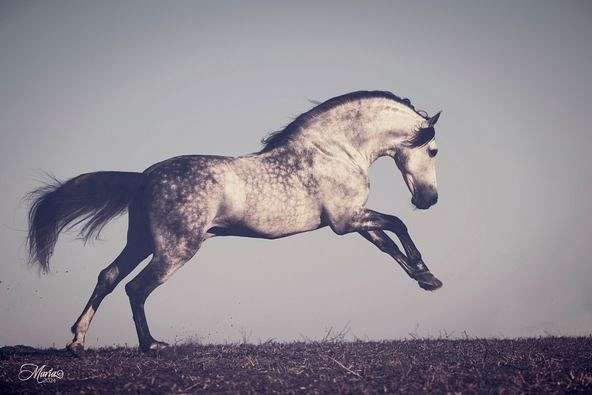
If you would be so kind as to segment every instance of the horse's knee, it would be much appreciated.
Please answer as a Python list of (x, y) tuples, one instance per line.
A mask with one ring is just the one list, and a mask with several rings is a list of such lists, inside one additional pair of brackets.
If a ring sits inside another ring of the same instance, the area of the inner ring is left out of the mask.
[(402, 232), (407, 233), (408, 231), (407, 227), (402, 220), (397, 217), (392, 217), (392, 221), (394, 228), (394, 230), (398, 232)]
[(128, 297), (131, 301), (137, 301), (141, 300), (141, 293), (142, 295), (141, 288), (142, 288), (135, 279), (126, 284), (125, 286), (125, 290)]
[(160, 285), (164, 283), (168, 277), (154, 272), (154, 271), (141, 273), (125, 285), (126, 293), (132, 302), (144, 302), (145, 300), (152, 291)]

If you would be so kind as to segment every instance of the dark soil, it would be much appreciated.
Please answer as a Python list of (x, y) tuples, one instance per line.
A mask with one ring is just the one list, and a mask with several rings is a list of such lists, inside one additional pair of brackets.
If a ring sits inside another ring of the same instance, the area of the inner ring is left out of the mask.
[[(150, 355), (143, 354), (134, 348), (107, 348), (85, 351), (79, 358), (60, 350), (38, 350), (22, 346), (0, 348), (0, 392), (37, 392), (41, 391), (96, 392), (148, 391), (153, 392), (280, 392), (284, 393), (313, 392), (333, 393), (338, 392), (469, 392), (530, 392), (534, 393), (592, 391), (592, 336), (586, 337), (552, 337), (529, 339), (408, 340), (381, 342), (317, 342), (269, 343), (258, 345), (181, 345)], [(26, 363), (46, 365), (46, 369), (63, 370), (65, 378), (39, 384), (34, 378), (24, 381), (18, 379), (20, 367)]]

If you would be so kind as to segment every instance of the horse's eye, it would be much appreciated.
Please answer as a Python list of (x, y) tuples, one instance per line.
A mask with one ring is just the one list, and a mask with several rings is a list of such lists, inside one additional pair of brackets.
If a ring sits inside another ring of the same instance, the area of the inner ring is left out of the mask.
[(431, 157), (435, 157), (437, 155), (438, 151), (438, 149), (436, 148), (429, 148), (428, 151), (428, 155)]

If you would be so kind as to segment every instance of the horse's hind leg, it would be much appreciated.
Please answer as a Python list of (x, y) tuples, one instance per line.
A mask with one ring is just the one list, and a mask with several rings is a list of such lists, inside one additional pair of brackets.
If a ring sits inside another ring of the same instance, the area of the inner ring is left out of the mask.
[(141, 351), (157, 350), (167, 346), (164, 342), (156, 341), (152, 336), (149, 330), (144, 309), (145, 302), (150, 293), (160, 285), (167, 281), (173, 274), (178, 269), (192, 257), (197, 251), (203, 239), (202, 234), (190, 237), (183, 237), (176, 239), (167, 247), (158, 249), (150, 262), (136, 277), (126, 284), (126, 293), (128, 294), (139, 341)]
[(152, 253), (152, 249), (151, 244), (147, 241), (146, 232), (142, 221), (137, 220), (130, 211), (130, 221), (127, 244), (119, 255), (111, 264), (101, 271), (98, 277), (97, 283), (91, 296), (81, 314), (71, 329), (74, 335), (72, 342), (66, 347), (72, 351), (77, 351), (84, 348), (85, 336), (93, 317), (102, 301), (108, 294), (112, 292), (119, 282), (129, 274), (139, 263)]

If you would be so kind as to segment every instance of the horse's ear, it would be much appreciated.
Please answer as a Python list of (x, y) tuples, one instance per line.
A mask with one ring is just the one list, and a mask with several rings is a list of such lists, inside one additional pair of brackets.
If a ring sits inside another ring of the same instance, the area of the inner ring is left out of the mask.
[(439, 111), (438, 113), (431, 117), (428, 121), (429, 126), (432, 127), (436, 124), (442, 111)]

